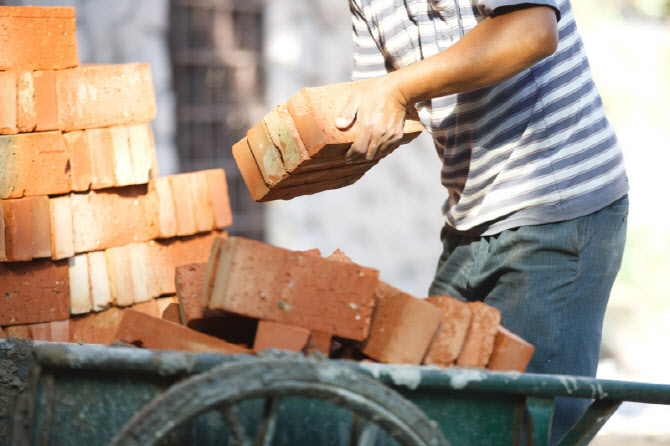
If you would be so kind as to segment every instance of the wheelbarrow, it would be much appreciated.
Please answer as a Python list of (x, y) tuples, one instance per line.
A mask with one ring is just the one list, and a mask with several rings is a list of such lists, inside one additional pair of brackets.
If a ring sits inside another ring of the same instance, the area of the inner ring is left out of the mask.
[(9, 444), (16, 446), (43, 445), (238, 445), (243, 446), (288, 445), (379, 445), (394, 444), (406, 446), (481, 445), (546, 445), (549, 440), (554, 400), (558, 397), (583, 398), (594, 400), (578, 424), (561, 440), (561, 445), (586, 445), (623, 401), (670, 405), (670, 386), (551, 375), (538, 375), (470, 369), (364, 363), (270, 352), (257, 355), (198, 354), (119, 347), (48, 343), (23, 344), (0, 341), (0, 357), (4, 362), (17, 349), (29, 350), (27, 363), (16, 365), (15, 370), (28, 370), (24, 389), (9, 410)]

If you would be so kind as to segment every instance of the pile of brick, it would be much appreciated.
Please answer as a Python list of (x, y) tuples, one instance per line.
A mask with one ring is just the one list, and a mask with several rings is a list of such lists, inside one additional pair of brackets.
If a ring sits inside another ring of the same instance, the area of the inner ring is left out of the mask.
[[(334, 125), (338, 112), (343, 109), (349, 96), (360, 86), (358, 82), (303, 89), (267, 114), (264, 119), (248, 131), (247, 135), (233, 147), (233, 154), (250, 193), (255, 201), (285, 200), (351, 185), (361, 178), (368, 170), (392, 151), (380, 152), (372, 161), (362, 158), (345, 162), (344, 155), (355, 140), (357, 128), (356, 122), (347, 130), (340, 130)], [(424, 130), (419, 122), (416, 110), (412, 107), (405, 122), (404, 135), (399, 144), (410, 142)]]
[(160, 317), (168, 304), (175, 301), (174, 268), (181, 263), (206, 261), (212, 242), (232, 220), (223, 170), (212, 170), (157, 178), (155, 147), (149, 123), (156, 114), (155, 97), (149, 67), (145, 64), (79, 66), (75, 33), (75, 14), (73, 8), (0, 7), (0, 27), (2, 34), (0, 52), (0, 266), (0, 325), (8, 335), (41, 340), (104, 343), (113, 341), (124, 308), (131, 308)]

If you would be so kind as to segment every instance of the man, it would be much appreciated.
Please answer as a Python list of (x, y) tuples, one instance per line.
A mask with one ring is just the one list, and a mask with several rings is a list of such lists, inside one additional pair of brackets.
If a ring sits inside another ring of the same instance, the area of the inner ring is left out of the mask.
[[(448, 295), (465, 300), (482, 300), (502, 311), (502, 324), (537, 346), (527, 372), (595, 376), (599, 354), (603, 317), (611, 288), (621, 263), (626, 231), (628, 181), (616, 137), (606, 118), (598, 92), (595, 88), (569, 0), (350, 0), (355, 41), (354, 80), (368, 79), (341, 112), (336, 126), (344, 129), (357, 120), (358, 135), (346, 157), (371, 157), (394, 146), (402, 134), (406, 107), (416, 104), (424, 127), (432, 134), (442, 165), (442, 182), (449, 194), (442, 210), (446, 224), (441, 234), (444, 248), (429, 295)], [(555, 408), (552, 444), (562, 437), (584, 411), (587, 401), (559, 399)]]

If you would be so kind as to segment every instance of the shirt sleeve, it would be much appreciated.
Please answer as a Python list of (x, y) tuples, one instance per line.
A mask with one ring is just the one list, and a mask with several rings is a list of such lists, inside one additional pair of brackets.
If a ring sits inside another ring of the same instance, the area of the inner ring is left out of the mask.
[(560, 9), (556, 0), (477, 0), (478, 9), (483, 15), (488, 16), (495, 14), (497, 9), (504, 7), (527, 5), (542, 5), (551, 7), (556, 11), (557, 20), (560, 20), (561, 14)]
[(378, 44), (371, 33), (370, 28), (359, 5), (353, 0), (349, 1), (352, 16), (354, 49), (353, 60), (353, 67), (352, 80), (356, 81), (366, 79), (380, 77), (388, 73), (388, 71), (385, 57)]

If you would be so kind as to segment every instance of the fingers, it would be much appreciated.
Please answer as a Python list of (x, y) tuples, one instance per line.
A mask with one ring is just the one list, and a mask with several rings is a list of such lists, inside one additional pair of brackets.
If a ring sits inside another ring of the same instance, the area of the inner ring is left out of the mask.
[(359, 131), (354, 142), (349, 149), (345, 155), (345, 160), (350, 161), (367, 154), (369, 149), (371, 136), (370, 132), (366, 129), (359, 129)]
[(336, 120), (335, 124), (337, 128), (342, 130), (347, 128), (352, 125), (356, 117), (359, 108), (360, 100), (360, 95), (357, 93), (353, 93), (349, 98), (345, 107), (341, 110), (339, 115)]

